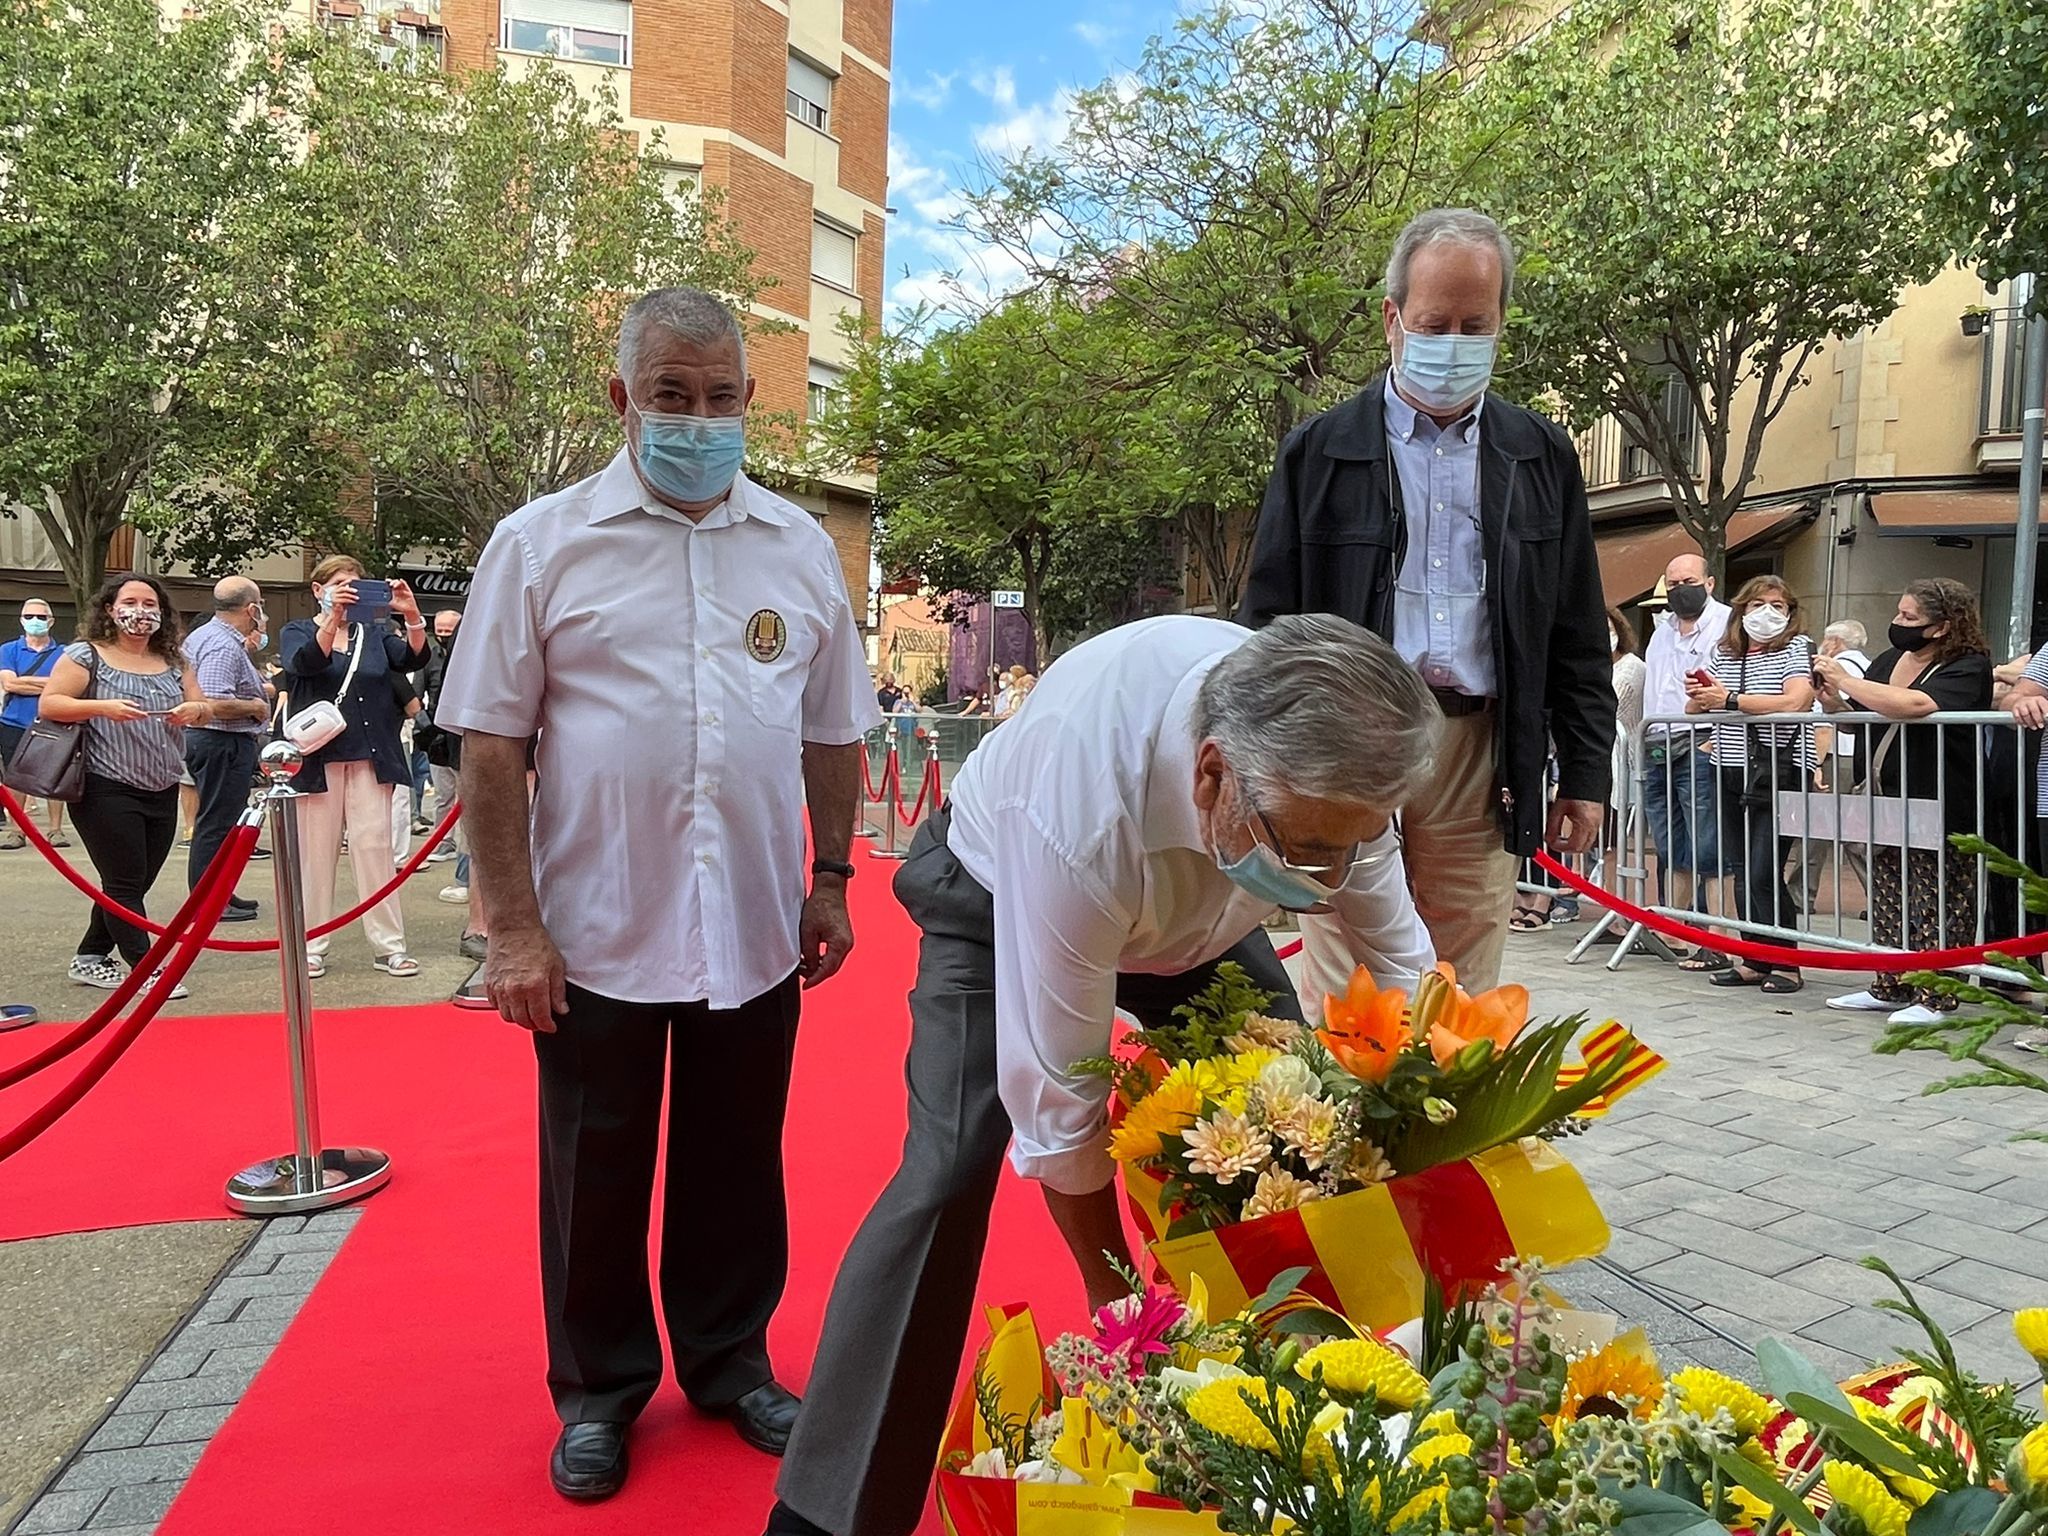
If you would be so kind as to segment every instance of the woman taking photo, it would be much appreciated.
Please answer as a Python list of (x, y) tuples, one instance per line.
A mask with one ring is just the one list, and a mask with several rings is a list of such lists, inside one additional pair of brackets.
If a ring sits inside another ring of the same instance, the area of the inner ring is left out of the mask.
[[(306, 923), (311, 930), (332, 916), (341, 839), (346, 834), (359, 900), (390, 883), (394, 868), (392, 789), (411, 784), (410, 764), (400, 744), (400, 715), (391, 675), (419, 670), (427, 661), (426, 628), (413, 595), (404, 581), (391, 583), (390, 609), (405, 624), (402, 638), (381, 620), (362, 622), (354, 612), (363, 566), (350, 556), (335, 555), (320, 562), (311, 575), (320, 617), (288, 623), (282, 632), (280, 656), (294, 714), (322, 700), (336, 704), (345, 729), (307, 758), (293, 784), (302, 794), (295, 802), (304, 868)], [(361, 924), (374, 952), (373, 966), (395, 977), (416, 977), (419, 964), (406, 953), (399, 896), (395, 891), (364, 914)], [(307, 942), (309, 974), (324, 976), (329, 940), (323, 936)]]
[[(1814, 647), (1801, 628), (1798, 599), (1779, 577), (1762, 575), (1744, 584), (1732, 604), (1732, 619), (1710, 667), (1711, 680), (1687, 679), (1687, 713), (1729, 714), (1713, 728), (1712, 755), (1718, 771), (1721, 847), (1732, 852), (1739, 837), (1740, 855), (1735, 864), (1738, 910), (1752, 924), (1790, 927), (1797, 910), (1786, 885), (1777, 824), (1777, 791), (1800, 789), (1813, 765), (1811, 736), (1805, 725), (1789, 723), (1752, 726), (1736, 716), (1800, 714), (1812, 708)], [(1770, 994), (1789, 994), (1804, 987), (1798, 969), (1744, 961), (1709, 977), (1710, 984), (1726, 987), (1757, 986)], [(1752, 932), (1746, 936), (1772, 943), (1771, 936)]]
[[(1984, 770), (1975, 727), (1911, 724), (1939, 711), (1989, 711), (1993, 702), (1992, 668), (1976, 600), (1967, 587), (1949, 578), (1910, 582), (1899, 600), (1888, 636), (1890, 644), (1861, 677), (1829, 656), (1816, 661), (1824, 708), (1881, 713), (1898, 725), (1852, 727), (1863, 736), (1855, 761), (1875, 764), (1874, 795), (1881, 800), (1939, 799), (1943, 848), (1899, 847), (1900, 830), (1870, 832), (1870, 905), (1873, 943), (1892, 949), (1927, 950), (1968, 945), (1976, 935), (1978, 883), (1977, 861), (1946, 846), (1947, 835), (1978, 831), (1979, 780)], [(1828, 999), (1831, 1009), (1888, 1012), (1892, 1023), (1931, 1023), (1957, 1006), (1957, 1000), (1926, 988), (1914, 989), (1895, 973), (1877, 975), (1867, 990)], [(1863, 795), (1851, 793), (1837, 803), (1852, 807)]]
[[(106, 579), (85, 612), (82, 640), (65, 648), (40, 696), (40, 716), (58, 723), (84, 722), (84, 789), (71, 815), (104, 892), (121, 906), (146, 917), (146, 895), (168, 857), (177, 833), (179, 780), (184, 766), (183, 729), (212, 715), (180, 648), (181, 629), (167, 591), (153, 576), (117, 575)], [(68, 972), (75, 983), (109, 990), (120, 985), (125, 969), (111, 957), (117, 950), (131, 968), (144, 960), (152, 940), (145, 931), (95, 905)], [(171, 996), (189, 995), (182, 983)]]

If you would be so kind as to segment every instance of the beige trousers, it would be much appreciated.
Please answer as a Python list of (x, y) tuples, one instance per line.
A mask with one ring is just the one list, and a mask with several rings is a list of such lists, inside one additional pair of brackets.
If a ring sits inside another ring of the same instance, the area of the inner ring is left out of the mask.
[(1439, 959), (1454, 966), (1460, 983), (1475, 993), (1498, 984), (1512, 909), (1519, 861), (1503, 848), (1495, 773), (1495, 715), (1490, 711), (1448, 719), (1429, 789), (1403, 811), (1404, 857), (1417, 909), (1431, 935)]
[[(383, 888), (394, 875), (392, 788), (379, 782), (372, 762), (358, 761), (327, 765), (325, 791), (295, 800), (304, 878), (307, 929), (324, 924), (334, 913), (340, 843), (345, 829), (359, 899)], [(365, 913), (361, 925), (374, 953), (381, 956), (405, 952), (400, 902), (396, 891)], [(326, 955), (330, 941), (326, 937), (308, 940), (308, 955)]]

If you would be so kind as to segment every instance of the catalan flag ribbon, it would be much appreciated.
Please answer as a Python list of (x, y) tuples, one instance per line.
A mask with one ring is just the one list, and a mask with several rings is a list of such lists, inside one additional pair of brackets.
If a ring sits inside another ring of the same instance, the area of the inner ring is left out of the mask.
[(1538, 1256), (1554, 1267), (1594, 1256), (1606, 1248), (1610, 1230), (1585, 1184), (1570, 1163), (1546, 1143), (1530, 1139), (1330, 1199), (1207, 1231), (1166, 1240), (1169, 1217), (1159, 1206), (1160, 1182), (1127, 1170), (1127, 1193), (1142, 1222), (1160, 1238), (1151, 1250), (1184, 1296), (1197, 1277), (1209, 1290), (1212, 1317), (1240, 1312), (1285, 1270), (1307, 1267), (1301, 1288), (1365, 1330), (1383, 1332), (1421, 1315), (1427, 1281), (1432, 1277), (1451, 1298), (1475, 1295), (1499, 1278), (1503, 1259)]
[[(938, 1507), (948, 1536), (1221, 1536), (1214, 1512), (1190, 1513), (1178, 1500), (1122, 1486), (1028, 1483), (966, 1473), (970, 1459), (990, 1449), (990, 1439), (976, 1406), (974, 1383), (963, 1385), (941, 1443), (936, 1485)], [(1058, 1398), (1044, 1364), (1040, 1338), (1028, 1307), (989, 1307), (990, 1338), (979, 1358), (979, 1371), (991, 1385), (1003, 1417), (1027, 1426), (1037, 1414), (1058, 1407)]]
[(1622, 1096), (1661, 1072), (1669, 1063), (1618, 1023), (1610, 1020), (1578, 1042), (1583, 1064), (1562, 1066), (1558, 1074), (1558, 1086), (1565, 1089), (1584, 1079), (1588, 1071), (1601, 1069), (1620, 1057), (1625, 1063), (1618, 1078), (1609, 1088), (1577, 1111), (1578, 1118), (1598, 1118), (1605, 1115)]

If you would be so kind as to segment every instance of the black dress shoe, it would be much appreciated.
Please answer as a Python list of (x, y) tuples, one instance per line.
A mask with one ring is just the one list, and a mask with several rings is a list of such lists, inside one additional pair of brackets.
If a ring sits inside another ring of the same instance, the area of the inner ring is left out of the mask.
[(829, 1532), (792, 1510), (779, 1501), (772, 1507), (763, 1536), (832, 1536)]
[(554, 1447), (549, 1468), (555, 1490), (567, 1499), (586, 1501), (602, 1500), (618, 1492), (626, 1480), (628, 1465), (626, 1449), (626, 1424), (594, 1421), (565, 1425)]
[(801, 1406), (800, 1398), (772, 1380), (730, 1404), (712, 1411), (733, 1420), (741, 1440), (759, 1450), (778, 1457), (784, 1454)]
[(225, 922), (236, 922), (253, 921), (259, 916), (259, 910), (255, 902), (250, 902), (244, 905), (231, 904), (223, 909), (218, 921)]

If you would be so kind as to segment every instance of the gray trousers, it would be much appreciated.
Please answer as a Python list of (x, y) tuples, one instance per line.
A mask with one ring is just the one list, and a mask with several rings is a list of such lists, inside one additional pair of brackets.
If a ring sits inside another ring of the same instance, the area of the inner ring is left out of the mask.
[[(804, 1406), (781, 1469), (777, 1493), (787, 1507), (836, 1536), (909, 1536), (922, 1514), (972, 1313), (992, 1204), (1011, 1127), (997, 1094), (993, 899), (957, 862), (944, 841), (950, 818), (943, 810), (920, 828), (894, 881), (893, 890), (922, 932), (908, 1060), (909, 1124), (901, 1165), (858, 1231), (836, 1278)], [(1178, 976), (1119, 976), (1117, 1004), (1149, 1026), (1169, 1023), (1172, 1010), (1209, 984), (1219, 963), (1235, 961), (1275, 995), (1273, 1014), (1300, 1019), (1296, 995), (1263, 930), (1255, 930), (1218, 959)]]

